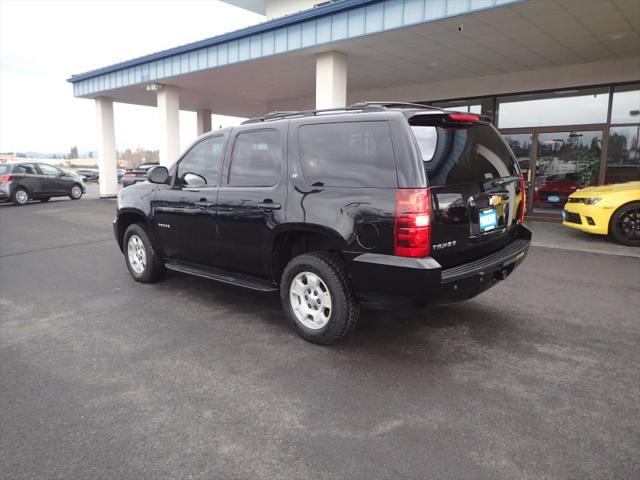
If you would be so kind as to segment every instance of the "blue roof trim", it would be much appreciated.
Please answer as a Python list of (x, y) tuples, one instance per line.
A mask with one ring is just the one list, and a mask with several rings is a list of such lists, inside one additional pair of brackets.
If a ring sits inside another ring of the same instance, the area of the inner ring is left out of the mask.
[(380, 0), (343, 0), (278, 18), (256, 25), (199, 41), (154, 53), (116, 64), (72, 76), (66, 80), (73, 83), (90, 78), (124, 69), (130, 67), (207, 47), (213, 46), (259, 33), (264, 33), (279, 27), (298, 23), (307, 20), (320, 18), (320, 17), (370, 3), (375, 3)]

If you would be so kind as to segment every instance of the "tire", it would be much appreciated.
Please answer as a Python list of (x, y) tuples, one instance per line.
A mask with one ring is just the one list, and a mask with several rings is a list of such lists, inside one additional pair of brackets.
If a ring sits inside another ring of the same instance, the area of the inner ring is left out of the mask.
[(352, 334), (359, 318), (360, 306), (355, 297), (341, 261), (334, 255), (324, 252), (312, 252), (293, 258), (286, 267), (281, 278), (280, 293), (283, 310), (299, 335), (306, 340), (315, 344), (328, 345), (344, 340)]
[(83, 195), (82, 188), (79, 184), (73, 184), (69, 192), (69, 197), (73, 200), (79, 200), (82, 196)]
[(131, 224), (125, 232), (123, 242), (123, 250), (127, 267), (134, 280), (143, 283), (151, 283), (157, 281), (163, 277), (165, 270), (162, 260), (159, 257), (145, 228), (140, 224)]
[(42, 202), (47, 202), (49, 201), (51, 197), (43, 197), (38, 200)]
[(15, 189), (12, 195), (12, 203), (19, 206), (26, 205), (30, 199), (29, 191), (22, 187), (17, 187), (19, 188)]
[(619, 208), (612, 217), (610, 225), (610, 232), (614, 239), (619, 243), (630, 246), (640, 246), (640, 202), (631, 202)]

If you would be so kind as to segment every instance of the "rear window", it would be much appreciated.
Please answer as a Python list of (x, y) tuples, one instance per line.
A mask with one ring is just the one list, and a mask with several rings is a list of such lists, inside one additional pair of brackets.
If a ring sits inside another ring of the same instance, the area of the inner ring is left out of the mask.
[(9, 172), (10, 168), (10, 166), (8, 165), (4, 165), (0, 164), (0, 174), (3, 174)]
[(397, 177), (389, 125), (383, 120), (373, 122), (347, 122), (307, 125), (300, 127), (298, 137), (304, 178), (308, 185), (347, 187), (397, 187)]
[(478, 182), (517, 175), (518, 171), (515, 160), (510, 151), (498, 133), (488, 125), (480, 123), (475, 123), (471, 125), (442, 126), (424, 125), (410, 125), (417, 142), (426, 171), (431, 185), (447, 185)]

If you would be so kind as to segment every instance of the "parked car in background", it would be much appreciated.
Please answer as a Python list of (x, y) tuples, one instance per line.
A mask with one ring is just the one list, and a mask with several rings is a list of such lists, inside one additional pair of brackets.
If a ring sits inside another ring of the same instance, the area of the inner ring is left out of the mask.
[(583, 188), (570, 195), (562, 213), (563, 225), (589, 233), (604, 235), (610, 235), (621, 244), (633, 246), (640, 246), (640, 181)]
[(82, 178), (77, 175), (65, 172), (56, 167), (47, 164), (30, 162), (19, 162), (21, 163), (0, 164), (0, 201), (10, 201), (17, 205), (25, 205), (32, 199), (39, 200), (44, 202), (53, 197), (67, 196), (74, 200), (79, 200), (86, 191)]
[(118, 181), (121, 181), (126, 171), (125, 169), (117, 169), (117, 177)]
[(147, 173), (149, 169), (153, 167), (158, 165), (158, 163), (145, 163), (136, 168), (132, 169), (127, 169), (124, 174), (122, 178), (122, 182), (123, 188), (137, 183), (147, 181)]
[(533, 205), (539, 205), (550, 206), (560, 208), (566, 203), (569, 196), (579, 188), (579, 179), (577, 174), (574, 173), (558, 174), (551, 175), (538, 179), (534, 190)]
[(330, 344), (346, 338), (355, 328), (361, 305), (373, 308), (417, 307), (428, 304), (451, 303), (472, 298), (504, 279), (523, 261), (529, 248), (532, 233), (523, 225), (525, 194), (523, 178), (513, 154), (496, 129), (477, 115), (451, 112), (421, 105), (373, 103), (357, 104), (340, 111), (291, 112), (250, 120), (237, 127), (217, 130), (199, 138), (170, 169), (159, 165), (149, 171), (147, 182), (119, 190), (114, 233), (131, 275), (137, 282), (155, 282), (168, 269), (260, 291), (279, 291), (284, 313), (300, 336), (316, 344)]
[(81, 176), (84, 180), (85, 181), (92, 181), (97, 182), (99, 179), (99, 170), (97, 169), (80, 169), (76, 171), (76, 174)]

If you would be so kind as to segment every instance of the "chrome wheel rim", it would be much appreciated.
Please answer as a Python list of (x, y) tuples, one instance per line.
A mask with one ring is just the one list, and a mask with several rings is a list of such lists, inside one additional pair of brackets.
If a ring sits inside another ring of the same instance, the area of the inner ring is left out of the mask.
[(82, 192), (81, 188), (77, 186), (73, 186), (71, 190), (71, 196), (76, 199), (81, 197)]
[(144, 245), (140, 237), (134, 234), (129, 237), (127, 250), (129, 263), (136, 274), (142, 274), (146, 267), (146, 254), (145, 250)]
[(306, 327), (312, 330), (319, 330), (326, 326), (330, 319), (332, 311), (332, 301), (330, 292), (323, 280), (316, 274), (309, 272), (300, 272), (292, 281), (290, 287), (290, 305), (298, 321)]
[(20, 204), (26, 204), (28, 201), (28, 195), (24, 190), (20, 190), (16, 192), (15, 197), (16, 201)]

